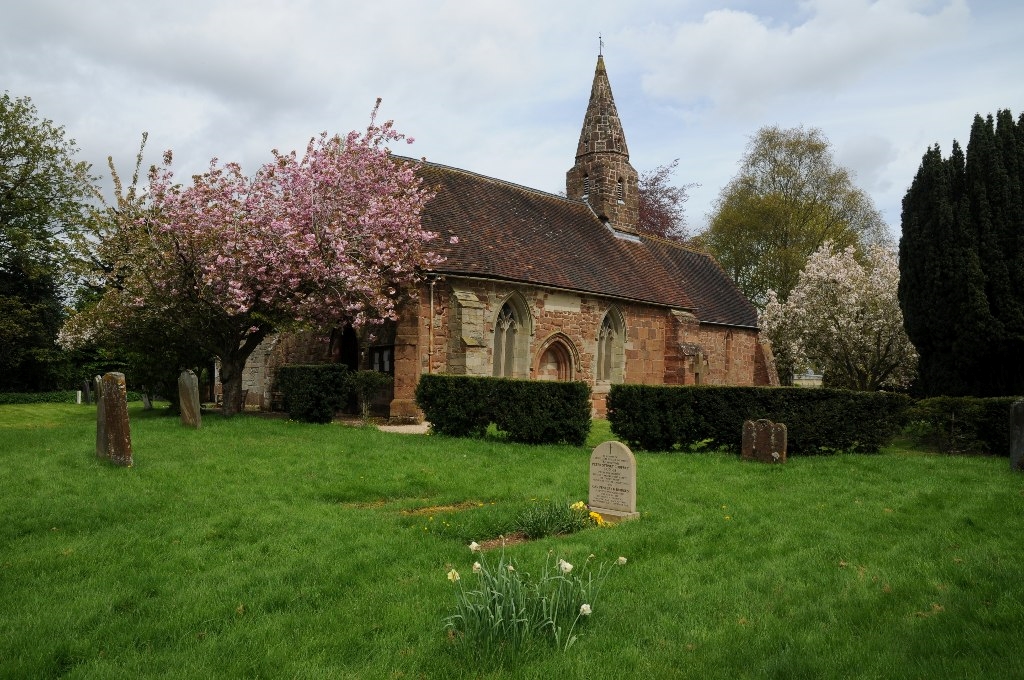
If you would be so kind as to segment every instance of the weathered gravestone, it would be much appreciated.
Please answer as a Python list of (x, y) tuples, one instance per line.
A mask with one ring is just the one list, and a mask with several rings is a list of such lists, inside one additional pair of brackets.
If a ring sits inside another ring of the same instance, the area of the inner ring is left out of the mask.
[(92, 403), (92, 396), (90, 386), (90, 382), (87, 380), (83, 380), (82, 385), (83, 403), (88, 404)]
[(104, 375), (102, 382), (102, 412), (105, 434), (105, 454), (113, 463), (123, 466), (132, 466), (132, 449), (127, 404), (127, 396), (124, 373), (112, 372)]
[(1024, 399), (1013, 402), (1011, 406), (1011, 442), (1010, 461), (1012, 470), (1024, 471)]
[(771, 463), (777, 462), (782, 463), (786, 461), (787, 443), (787, 430), (785, 424), (775, 423), (766, 419), (760, 419), (756, 421), (745, 421), (743, 425), (741, 454), (743, 459)]
[(617, 441), (607, 441), (597, 446), (593, 451), (590, 459), (589, 498), (590, 511), (599, 513), (605, 520), (614, 521), (638, 517), (636, 509), (636, 462), (634, 456), (628, 447)]
[(198, 387), (198, 378), (193, 371), (186, 369), (181, 372), (178, 381), (180, 409), (180, 419), (182, 425), (195, 428), (201, 428), (201, 406)]
[(101, 377), (98, 375), (94, 377), (97, 412), (96, 452), (97, 457), (106, 458), (108, 457), (106, 433), (106, 424), (104, 412), (104, 401), (102, 397), (102, 390), (103, 386)]

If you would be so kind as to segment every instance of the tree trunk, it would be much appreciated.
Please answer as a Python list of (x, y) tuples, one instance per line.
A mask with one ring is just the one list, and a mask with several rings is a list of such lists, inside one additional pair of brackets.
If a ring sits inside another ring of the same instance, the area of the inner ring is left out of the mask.
[(242, 387), (242, 380), (245, 365), (248, 355), (242, 356), (237, 352), (233, 355), (222, 357), (220, 374), (223, 391), (223, 415), (229, 417), (234, 415), (244, 410)]
[(219, 356), (221, 364), (221, 381), (223, 389), (223, 415), (230, 417), (244, 410), (242, 380), (246, 363), (249, 357), (267, 335), (267, 331), (261, 329), (257, 332), (247, 333), (242, 341), (235, 344), (230, 350), (220, 352)]

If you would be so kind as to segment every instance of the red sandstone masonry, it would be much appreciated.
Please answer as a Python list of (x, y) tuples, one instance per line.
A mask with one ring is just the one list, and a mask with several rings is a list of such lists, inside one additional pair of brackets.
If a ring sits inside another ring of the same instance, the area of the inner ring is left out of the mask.
[[(695, 384), (695, 357), (685, 353), (697, 347), (706, 361), (701, 382), (708, 384), (752, 385), (760, 382), (756, 371), (758, 354), (756, 330), (700, 325), (695, 319), (682, 329), (670, 310), (656, 306), (617, 302), (592, 296), (552, 291), (532, 286), (451, 277), (435, 285), (433, 335), (429, 326), (429, 285), (421, 285), (418, 300), (402, 309), (395, 344), (395, 400), (392, 404), (392, 417), (409, 419), (421, 416), (414, 402), (415, 385), (421, 372), (492, 374), (494, 325), (500, 306), (515, 291), (524, 297), (530, 317), (528, 376), (532, 379), (551, 379), (559, 374), (554, 354), (543, 354), (553, 338), (559, 338), (568, 345), (569, 377), (592, 385), (595, 416), (605, 415), (607, 384), (595, 384), (598, 331), (605, 316), (613, 306), (619, 309), (626, 327), (624, 382), (646, 384)], [(453, 330), (459, 302), (455, 299), (453, 286), (476, 297), (482, 307), (482, 327), (478, 329), (482, 347), (467, 348), (464, 337), (454, 337)], [(480, 351), (482, 360), (475, 373), (466, 370), (466, 351)]]

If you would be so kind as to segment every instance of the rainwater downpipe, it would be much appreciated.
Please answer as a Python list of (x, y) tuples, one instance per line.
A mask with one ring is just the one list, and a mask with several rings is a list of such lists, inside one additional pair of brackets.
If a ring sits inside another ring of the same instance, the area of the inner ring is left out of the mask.
[(436, 281), (436, 277), (430, 277), (430, 296), (428, 330), (428, 374), (432, 373), (433, 340), (434, 306), (434, 288)]

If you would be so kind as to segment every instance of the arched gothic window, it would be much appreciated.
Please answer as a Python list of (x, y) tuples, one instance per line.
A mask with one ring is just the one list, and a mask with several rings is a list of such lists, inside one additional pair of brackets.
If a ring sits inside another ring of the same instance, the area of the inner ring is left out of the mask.
[(624, 349), (624, 327), (621, 316), (617, 310), (613, 309), (606, 314), (598, 331), (597, 346), (597, 362), (595, 374), (597, 380), (618, 383), (623, 382), (625, 353)]
[(500, 310), (495, 326), (493, 365), (493, 375), (500, 377), (512, 377), (514, 373), (516, 340), (517, 335), (520, 331), (521, 325), (512, 306), (506, 302)]

